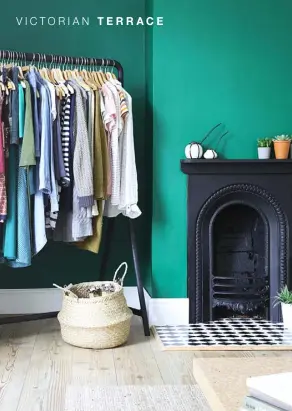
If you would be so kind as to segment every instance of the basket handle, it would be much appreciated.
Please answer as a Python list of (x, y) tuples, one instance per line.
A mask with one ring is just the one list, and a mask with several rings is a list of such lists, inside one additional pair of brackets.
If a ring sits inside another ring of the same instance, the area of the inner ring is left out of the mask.
[[(126, 275), (127, 274), (128, 266), (126, 262), (122, 262), (124, 263), (121, 263), (119, 267), (116, 270), (113, 278), (113, 282), (117, 282), (118, 283), (122, 286), (123, 286), (123, 282)], [(123, 265), (125, 266), (125, 268), (124, 272), (122, 276), (119, 280), (116, 279), (118, 272)]]
[(70, 285), (66, 287), (62, 287), (56, 284), (53, 284), (53, 286), (63, 291), (66, 295), (70, 295), (76, 298), (77, 298), (79, 297), (70, 290), (70, 289), (72, 286), (72, 284), (70, 284)]

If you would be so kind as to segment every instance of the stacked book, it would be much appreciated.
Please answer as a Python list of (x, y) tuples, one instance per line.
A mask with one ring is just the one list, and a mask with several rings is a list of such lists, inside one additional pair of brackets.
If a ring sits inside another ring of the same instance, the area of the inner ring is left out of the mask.
[(249, 378), (247, 380), (247, 386), (249, 393), (249, 395), (245, 397), (241, 411), (292, 411), (292, 372), (290, 373), (285, 373)]

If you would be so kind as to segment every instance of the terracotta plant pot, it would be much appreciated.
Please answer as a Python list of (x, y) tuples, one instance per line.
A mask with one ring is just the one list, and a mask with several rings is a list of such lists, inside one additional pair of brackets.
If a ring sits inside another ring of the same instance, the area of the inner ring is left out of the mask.
[(289, 140), (273, 140), (273, 142), (275, 154), (276, 159), (287, 159), (289, 154), (290, 147), (291, 141)]

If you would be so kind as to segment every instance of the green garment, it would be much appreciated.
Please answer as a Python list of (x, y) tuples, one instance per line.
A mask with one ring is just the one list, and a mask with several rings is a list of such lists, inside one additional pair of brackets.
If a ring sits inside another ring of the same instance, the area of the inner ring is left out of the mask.
[(29, 83), (25, 80), (26, 89), (25, 96), (25, 113), (24, 130), (23, 141), (20, 160), (19, 167), (31, 166), (36, 165), (35, 151), (34, 134), (33, 121), (32, 114), (31, 91)]
[(100, 95), (97, 90), (95, 93), (95, 111), (94, 126), (95, 128), (93, 149), (93, 173), (94, 193), (94, 197), (97, 201), (99, 215), (92, 218), (93, 231), (93, 235), (87, 238), (83, 241), (77, 243), (77, 247), (81, 249), (90, 251), (97, 254), (99, 251), (102, 234), (103, 214), (103, 203), (102, 199), (107, 199), (107, 194), (108, 180), (110, 177), (109, 169), (110, 167), (108, 154), (107, 139), (102, 121), (100, 109)]

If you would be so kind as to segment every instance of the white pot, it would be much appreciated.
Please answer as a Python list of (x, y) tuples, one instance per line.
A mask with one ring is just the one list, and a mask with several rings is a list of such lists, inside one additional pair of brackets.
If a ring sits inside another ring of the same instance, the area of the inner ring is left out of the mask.
[(283, 320), (284, 328), (287, 329), (292, 330), (292, 304), (287, 304), (281, 303), (281, 305)]
[(271, 147), (258, 147), (258, 158), (261, 159), (269, 159), (270, 157), (271, 151)]

